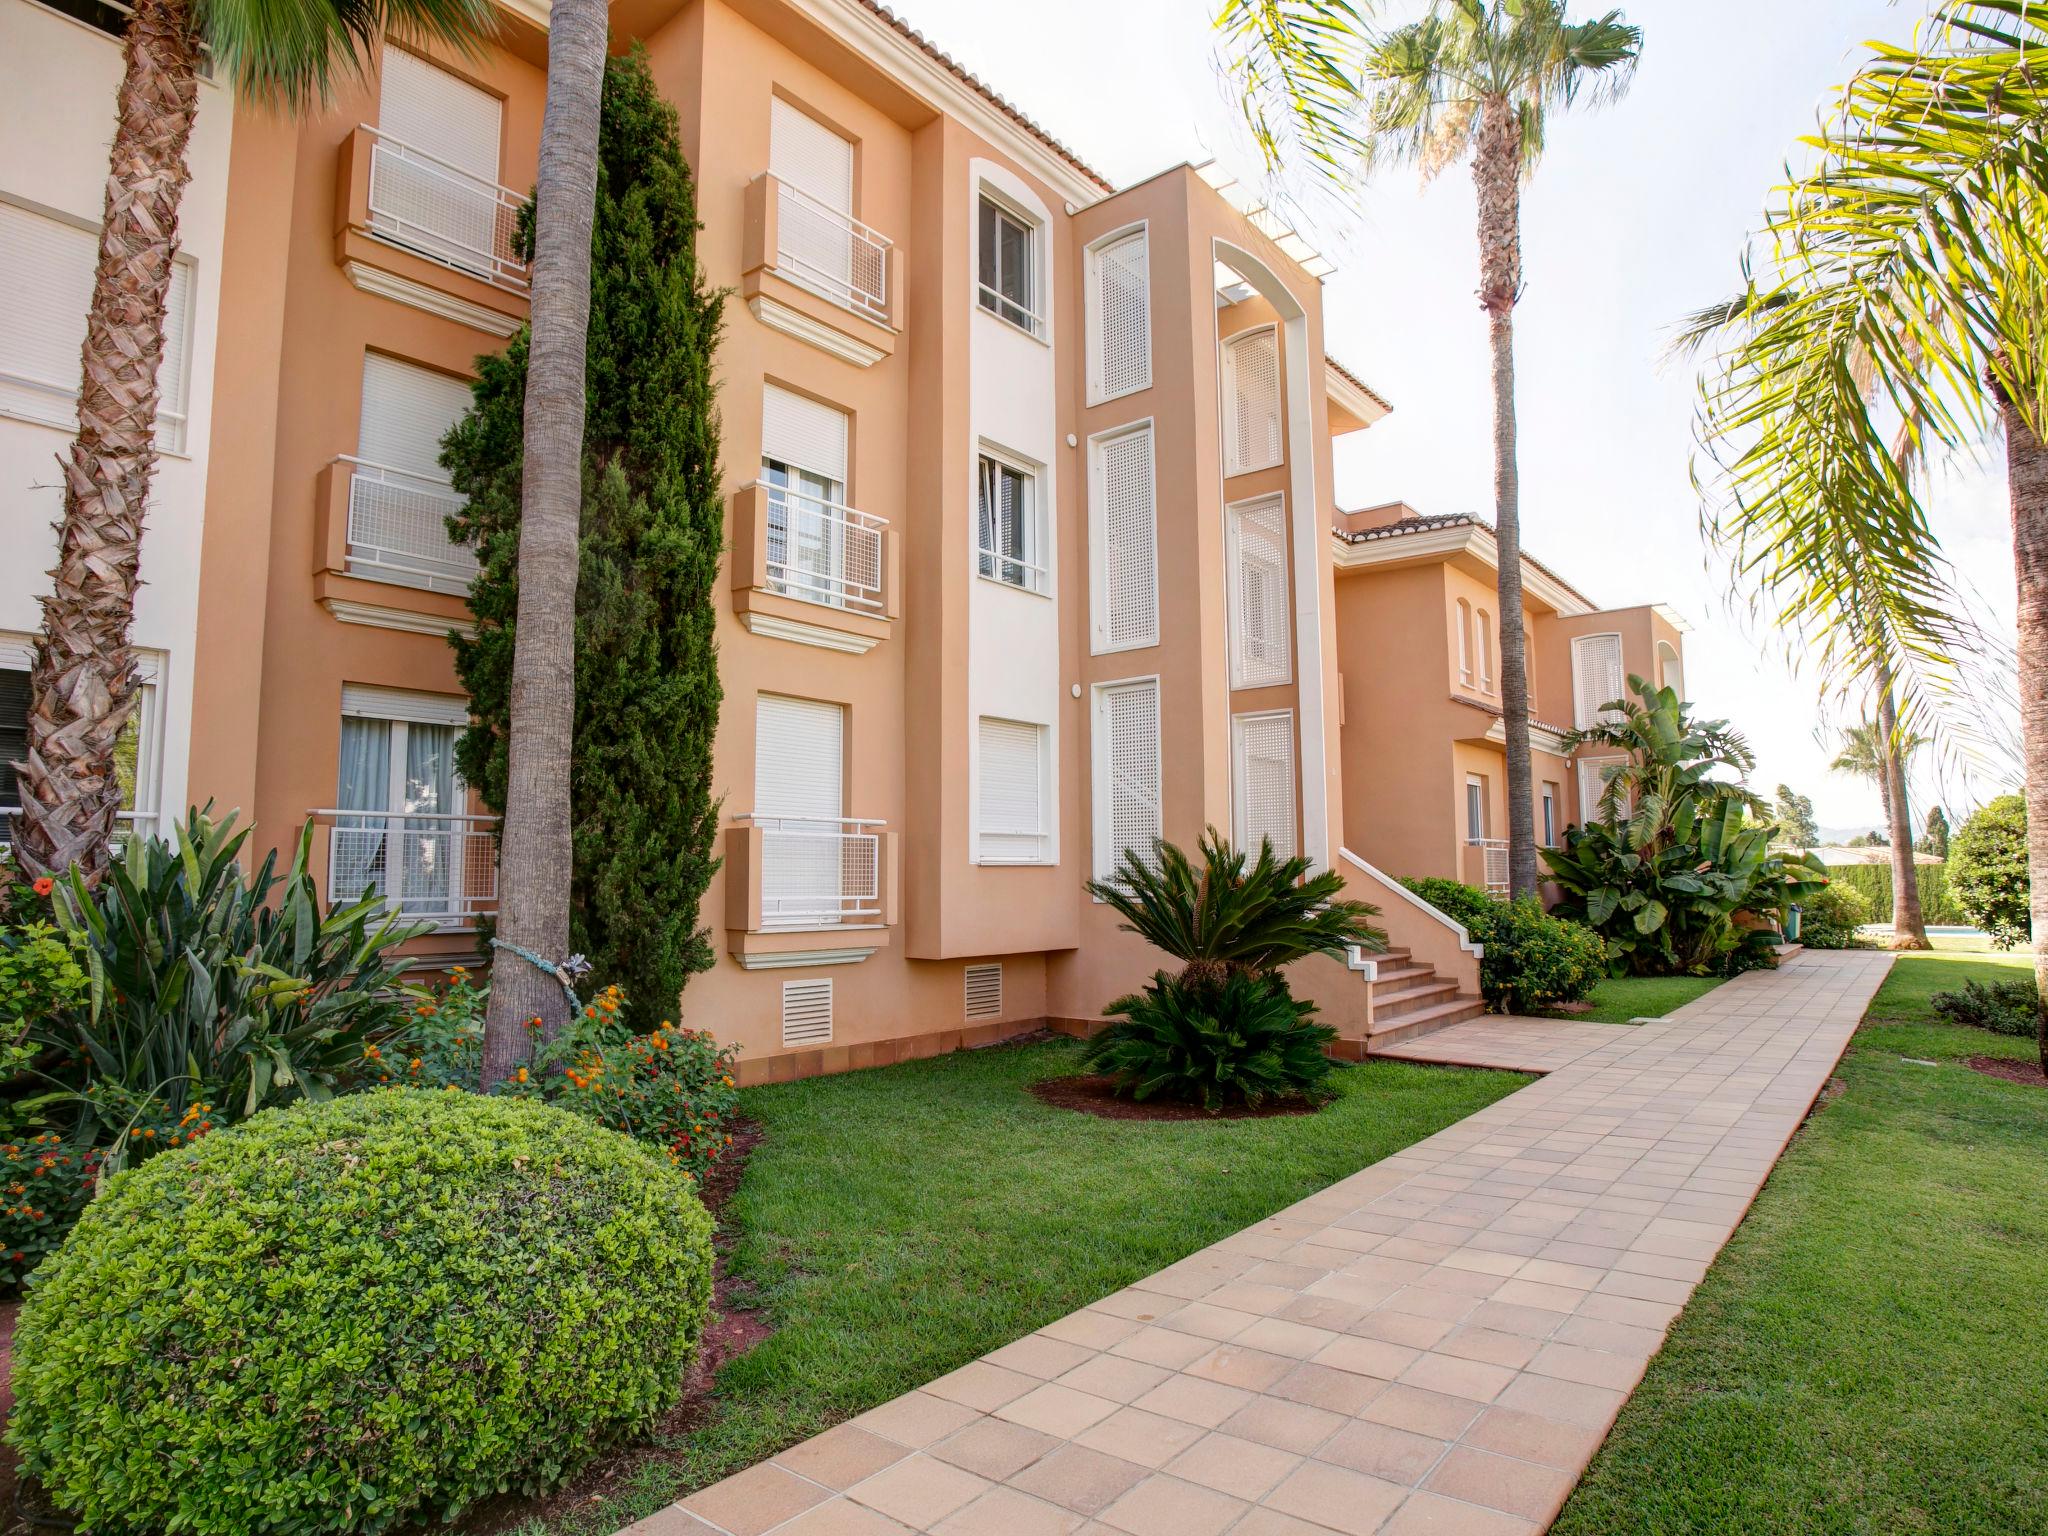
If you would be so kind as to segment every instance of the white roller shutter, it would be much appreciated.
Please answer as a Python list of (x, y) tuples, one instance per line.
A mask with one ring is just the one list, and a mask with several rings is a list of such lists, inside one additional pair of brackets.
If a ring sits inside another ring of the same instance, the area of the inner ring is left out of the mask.
[(834, 211), (850, 217), (853, 211), (853, 144), (781, 98), (771, 99), (771, 121), (770, 170), (777, 179), (802, 191)]
[(1094, 442), (1094, 492), (1097, 550), (1096, 651), (1121, 650), (1158, 643), (1157, 549), (1154, 439), (1150, 424)]
[(1604, 707), (1623, 697), (1627, 688), (1623, 667), (1621, 638), (1617, 633), (1576, 637), (1572, 643), (1575, 710), (1574, 723), (1580, 729), (1589, 729), (1605, 720), (1619, 717)]
[(1146, 388), (1151, 384), (1151, 347), (1147, 234), (1141, 230), (1102, 247), (1094, 253), (1094, 279), (1089, 318), (1089, 342), (1093, 366), (1093, 394), (1097, 400), (1111, 399)]
[(1285, 683), (1291, 675), (1286, 532), (1284, 498), (1278, 494), (1228, 508), (1229, 543), (1227, 573), (1233, 687), (1242, 688)]
[(441, 439), (469, 407), (473, 398), (467, 382), (371, 351), (364, 356), (361, 412), (357, 453), (363, 459), (437, 481), (449, 478), (438, 462)]
[(1127, 848), (1151, 863), (1153, 843), (1164, 831), (1158, 682), (1149, 678), (1099, 689), (1094, 749), (1096, 765), (1097, 876), (1112, 874)]
[(470, 719), (466, 697), (433, 694), (348, 683), (343, 685), (341, 714), (345, 717), (362, 718), (467, 728)]
[(822, 477), (843, 487), (848, 482), (848, 414), (802, 395), (770, 384), (764, 386), (762, 444), (762, 457)]
[(379, 131), (485, 182), (498, 184), (502, 112), (501, 99), (410, 53), (387, 45), (382, 52)]
[(754, 811), (757, 816), (839, 819), (843, 814), (842, 786), (844, 710), (840, 705), (764, 694), (757, 699), (755, 798)]
[(980, 720), (978, 742), (978, 858), (982, 863), (1024, 863), (1041, 861), (1046, 855), (1045, 776), (1045, 726), (984, 717)]
[(1291, 711), (1233, 716), (1233, 783), (1234, 837), (1238, 846), (1255, 858), (1263, 840), (1270, 841), (1277, 858), (1291, 858), (1296, 853), (1295, 816), (1294, 726)]
[(1278, 465), (1282, 461), (1281, 402), (1277, 333), (1269, 327), (1243, 334), (1224, 344), (1224, 378), (1226, 474), (1237, 474)]
[(1627, 764), (1628, 758), (1617, 756), (1581, 759), (1578, 765), (1580, 784), (1580, 825), (1589, 826), (1601, 820), (1600, 806), (1609, 781), (1615, 772)]
[[(0, 201), (0, 412), (67, 429), (76, 425), (84, 343), (98, 254), (98, 232)], [(158, 446), (169, 452), (186, 449), (193, 267), (183, 259), (174, 261), (166, 301), (164, 355), (158, 371), (159, 400)]]

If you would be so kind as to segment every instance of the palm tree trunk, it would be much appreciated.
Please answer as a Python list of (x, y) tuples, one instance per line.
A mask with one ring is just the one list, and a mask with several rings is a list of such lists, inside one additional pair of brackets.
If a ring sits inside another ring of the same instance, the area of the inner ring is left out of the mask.
[(2028, 422), (2019, 403), (1999, 383), (1994, 372), (1990, 380), (2005, 430), (2018, 597), (2017, 658), (2025, 781), (2031, 928), (2037, 992), (2038, 1045), (2043, 1072), (2048, 1074), (2048, 447)]
[[(524, 408), (524, 451), (514, 660), (510, 702), (508, 778), (500, 853), (499, 939), (557, 964), (566, 959), (570, 935), (571, 804), (570, 779), (574, 710), (574, 636), (581, 505), (586, 362), (597, 151), (607, 33), (606, 0), (556, 0), (550, 13), (547, 89), (536, 186), (536, 242), (531, 288), (531, 337)], [(515, 1070), (529, 1049), (529, 1020), (549, 1039), (567, 1019), (567, 1000), (557, 979), (508, 948), (500, 948), (493, 966), (481, 1073), (486, 1089)]]
[(1538, 884), (1521, 562), (1512, 321), (1521, 286), (1519, 191), (1522, 168), (1522, 134), (1519, 120), (1506, 97), (1485, 99), (1472, 168), (1477, 193), (1481, 304), (1488, 316), (1493, 395), (1493, 429), (1498, 612), (1508, 824), (1510, 895), (1534, 895)]
[(148, 490), (156, 459), (154, 439), (165, 308), (177, 244), (179, 206), (189, 175), (185, 154), (196, 112), (198, 54), (184, 0), (139, 0), (126, 35), (98, 258), (83, 350), (78, 432), (65, 459), (59, 552), (31, 662), (26, 762), (14, 765), (22, 804), (13, 844), (22, 871), (32, 878), (76, 867), (89, 885), (98, 883), (106, 868), (122, 799), (114, 747), (135, 706), (138, 684), (129, 643)]
[(1909, 800), (1889, 666), (1880, 664), (1877, 682), (1877, 716), (1878, 746), (1891, 855), (1893, 904), (1891, 950), (1928, 950), (1931, 946), (1926, 935), (1914, 856)]

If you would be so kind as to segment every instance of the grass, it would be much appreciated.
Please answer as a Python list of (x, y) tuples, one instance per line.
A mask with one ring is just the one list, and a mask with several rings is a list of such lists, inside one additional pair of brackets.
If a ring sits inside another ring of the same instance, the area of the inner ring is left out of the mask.
[(766, 1129), (725, 1216), (738, 1233), (730, 1270), (762, 1304), (777, 1331), (719, 1374), (713, 1419), (637, 1471), (629, 1489), (548, 1525), (530, 1519), (517, 1536), (609, 1533), (683, 1495), (929, 1380), (1249, 1224), (1476, 1111), (1530, 1079), (1377, 1060), (1337, 1072), (1337, 1099), (1316, 1116), (1192, 1123), (1110, 1121), (1043, 1106), (1024, 1090), (1031, 1081), (1076, 1071), (1076, 1045), (1059, 1041), (965, 1053), (894, 1067), (747, 1091), (742, 1109)]
[(2048, 1092), (1972, 1073), (1961, 1060), (1972, 1055), (2031, 1057), (2032, 1042), (1934, 1022), (1927, 998), (1966, 979), (2025, 973), (2027, 960), (1938, 954), (1899, 959), (1838, 1071), (1843, 1089), (1804, 1128), (1683, 1315), (1554, 1529), (1558, 1536), (1891, 1536), (1991, 1536), (2048, 1531), (2048, 1351), (2041, 1348), (2043, 1252), (2048, 1245)]
[(1721, 977), (1630, 977), (1608, 979), (1599, 983), (1587, 1000), (1592, 1004), (1592, 1011), (1564, 1016), (1575, 1022), (1626, 1023), (1637, 1017), (1660, 1017), (1690, 1002), (1721, 984)]

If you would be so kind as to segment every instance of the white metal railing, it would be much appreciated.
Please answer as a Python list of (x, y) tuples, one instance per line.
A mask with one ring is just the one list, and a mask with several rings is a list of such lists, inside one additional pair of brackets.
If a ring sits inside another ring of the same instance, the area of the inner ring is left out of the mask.
[(812, 602), (871, 613), (883, 611), (884, 545), (888, 520), (796, 489), (762, 480), (755, 482), (765, 496), (767, 512), (766, 574), (771, 591)]
[(980, 308), (1042, 340), (1047, 335), (1045, 321), (1041, 315), (985, 282), (978, 284)]
[(339, 461), (349, 466), (347, 530), (347, 571), (354, 576), (417, 588), (466, 595), (478, 568), (474, 551), (449, 539), (445, 520), (465, 504), (447, 482), (343, 454)]
[(330, 904), (343, 905), (374, 893), (383, 895), (391, 907), (407, 918), (429, 921), (445, 928), (472, 928), (476, 916), (497, 909), (496, 816), (323, 809), (309, 814), (330, 823), (327, 897)]
[(777, 178), (777, 270), (837, 303), (879, 323), (888, 324), (888, 274), (890, 239), (789, 183)]
[(761, 842), (760, 918), (764, 929), (879, 922), (879, 882), (880, 820), (752, 814), (735, 819), (758, 830)]
[(363, 124), (363, 130), (373, 136), (368, 197), (371, 230), (387, 240), (500, 287), (523, 292), (529, 287), (526, 265), (514, 254), (512, 241), (520, 211), (528, 199), (508, 188), (482, 179), (426, 151)]
[(1482, 879), (1488, 893), (1496, 897), (1506, 897), (1510, 888), (1508, 840), (1492, 838), (1470, 838), (1467, 845), (1480, 849), (1482, 854)]
[(1048, 590), (1048, 572), (1044, 566), (988, 547), (984, 544), (977, 547), (978, 573), (983, 577), (1030, 592), (1042, 594)]

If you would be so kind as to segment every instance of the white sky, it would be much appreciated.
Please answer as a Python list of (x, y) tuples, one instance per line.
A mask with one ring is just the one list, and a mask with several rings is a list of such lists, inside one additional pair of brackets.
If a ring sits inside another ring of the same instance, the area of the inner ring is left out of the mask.
[[(1906, 0), (1624, 0), (1627, 17), (1645, 30), (1644, 62), (1620, 105), (1553, 120), (1546, 157), (1523, 199), (1525, 294), (1516, 316), (1521, 488), (1525, 546), (1604, 607), (1664, 600), (1688, 617), (1687, 690), (1707, 715), (1729, 717), (1758, 751), (1755, 784), (1767, 792), (1782, 779), (1811, 797), (1824, 827), (1876, 824), (1876, 787), (1828, 773), (1818, 683), (1793, 674), (1781, 636), (1756, 632), (1729, 611), (1728, 583), (1705, 567), (1690, 476), (1693, 370), (1660, 361), (1674, 319), (1736, 289), (1738, 255), (1796, 143), (1873, 37), (1906, 41), (1924, 6)], [(1363, 194), (1355, 218), (1307, 232), (1341, 267), (1326, 286), (1326, 345), (1396, 406), (1390, 419), (1337, 445), (1337, 501), (1348, 508), (1401, 498), (1425, 512), (1491, 512), (1490, 396), (1483, 320), (1477, 307), (1472, 186), (1461, 165), (1424, 190), (1411, 171), (1389, 172)], [(889, 0), (896, 12), (1120, 186), (1176, 163), (1215, 157), (1247, 178), (1254, 173), (1211, 67), (1210, 0), (1040, 0), (1025, 9), (988, 0)], [(1975, 464), (1948, 473), (1932, 499), (1936, 527), (1959, 570), (2009, 636), (2015, 596), (2002, 475)], [(2005, 785), (1935, 783), (1931, 761), (1915, 782), (1916, 813), (1938, 795), (1952, 813)], [(1610, 0), (1579, 0), (1582, 15)]]

